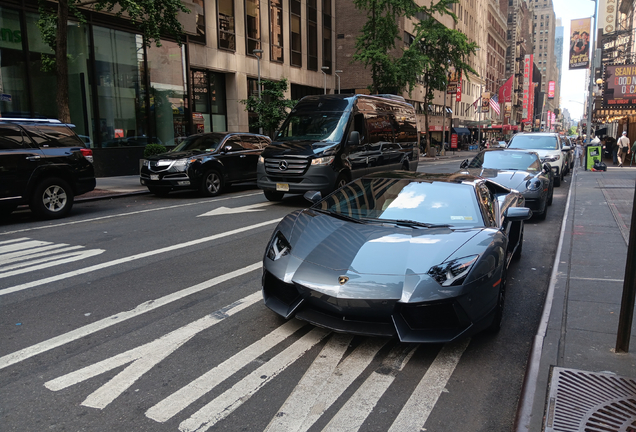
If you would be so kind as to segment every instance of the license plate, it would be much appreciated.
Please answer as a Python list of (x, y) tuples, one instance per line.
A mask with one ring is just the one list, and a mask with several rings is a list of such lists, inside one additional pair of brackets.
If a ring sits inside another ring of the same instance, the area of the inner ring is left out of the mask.
[(276, 185), (276, 189), (277, 191), (281, 191), (288, 192), (289, 190), (289, 184), (285, 183), (277, 183)]
[(151, 174), (150, 177), (151, 180), (159, 180), (159, 175), (153, 174)]

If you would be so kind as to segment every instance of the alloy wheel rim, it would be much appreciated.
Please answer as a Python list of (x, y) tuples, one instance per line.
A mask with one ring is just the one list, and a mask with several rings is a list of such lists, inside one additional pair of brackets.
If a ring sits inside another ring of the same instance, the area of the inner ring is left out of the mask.
[(46, 209), (52, 212), (58, 212), (62, 210), (66, 205), (68, 198), (66, 193), (64, 189), (56, 185), (52, 185), (45, 189), (43, 196), (43, 204)]
[(220, 187), (220, 178), (215, 174), (210, 174), (206, 179), (206, 186), (209, 192), (214, 193), (218, 192), (218, 191)]

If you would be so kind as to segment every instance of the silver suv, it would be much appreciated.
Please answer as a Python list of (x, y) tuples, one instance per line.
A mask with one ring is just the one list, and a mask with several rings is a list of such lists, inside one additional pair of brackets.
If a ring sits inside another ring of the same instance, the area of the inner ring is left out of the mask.
[(539, 155), (542, 164), (545, 163), (549, 164), (554, 174), (554, 186), (559, 187), (565, 174), (569, 171), (569, 158), (568, 152), (571, 150), (569, 146), (558, 133), (549, 133), (537, 132), (535, 133), (519, 133), (513, 136), (508, 145), (508, 148), (517, 149), (533, 150)]

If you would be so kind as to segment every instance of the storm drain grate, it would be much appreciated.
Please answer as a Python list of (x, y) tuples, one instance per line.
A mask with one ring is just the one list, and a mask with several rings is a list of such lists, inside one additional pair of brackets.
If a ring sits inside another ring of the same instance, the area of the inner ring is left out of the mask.
[(636, 432), (636, 379), (611, 374), (587, 372), (578, 370), (554, 367), (551, 382), (544, 428), (545, 432)]

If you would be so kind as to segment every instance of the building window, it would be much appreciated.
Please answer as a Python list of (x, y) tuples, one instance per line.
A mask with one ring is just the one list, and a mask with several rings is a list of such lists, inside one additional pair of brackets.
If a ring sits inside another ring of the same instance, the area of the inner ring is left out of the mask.
[(332, 72), (332, 28), (331, 5), (331, 0), (323, 0), (322, 4), (323, 12), (323, 51), (322, 66), (330, 68), (324, 72), (330, 75)]
[[(17, 116), (20, 112), (30, 113), (29, 95), (25, 84), (26, 78), (26, 65), (22, 48), (22, 38), (25, 36), (20, 24), (19, 12), (0, 7), (0, 23), (2, 23), (2, 30), (4, 34), (0, 38), (0, 76), (3, 84), (2, 91), (6, 96), (0, 99), (0, 116)], [(35, 103), (42, 98), (39, 93), (35, 99)], [(49, 56), (53, 52), (49, 49), (45, 51)], [(39, 58), (40, 53), (36, 53), (38, 57), (30, 56), (35, 59)], [(55, 99), (54, 92), (50, 101)], [(52, 117), (58, 117), (55, 111)]]
[(271, 61), (279, 62), (283, 62), (284, 59), (283, 54), (283, 15), (282, 0), (270, 0), (270, 57)]
[(318, 68), (318, 60), (317, 55), (318, 51), (317, 30), (317, 15), (316, 0), (307, 0), (307, 63), (307, 69), (316, 71)]
[(246, 26), (246, 42), (247, 54), (253, 54), (253, 50), (260, 49), (261, 32), (260, 25), (260, 0), (245, 0)]
[(196, 41), (205, 43), (206, 28), (205, 23), (205, 13), (204, 0), (193, 0), (193, 11), (195, 15), (196, 21), (196, 32), (197, 32), (196, 36), (191, 36), (190, 39)]
[(301, 5), (300, 0), (290, 0), (290, 65), (301, 67), (302, 65), (302, 47), (301, 24)]
[(218, 44), (219, 48), (235, 51), (236, 48), (235, 43), (235, 27), (234, 4), (234, 0), (218, 0), (217, 4), (218, 6), (218, 37), (219, 39)]

